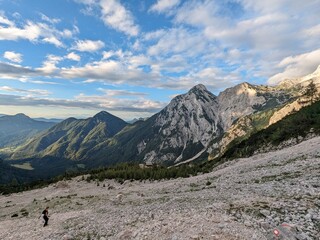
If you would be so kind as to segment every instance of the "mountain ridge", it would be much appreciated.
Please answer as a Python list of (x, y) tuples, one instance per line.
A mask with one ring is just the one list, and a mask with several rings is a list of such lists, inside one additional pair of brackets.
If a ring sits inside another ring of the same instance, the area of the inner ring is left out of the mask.
[[(28, 143), (27, 147), (19, 149), (11, 156), (15, 159), (30, 154), (30, 156), (49, 156), (62, 157), (74, 160), (83, 160), (93, 166), (101, 166), (113, 164), (119, 162), (140, 162), (150, 164), (158, 164), (171, 165), (199, 158), (202, 153), (210, 159), (215, 155), (220, 156), (234, 139), (240, 140), (252, 133), (264, 128), (290, 114), (294, 109), (298, 110), (304, 105), (300, 103), (304, 90), (302, 84), (298, 90), (280, 84), (275, 87), (250, 84), (245, 82), (229, 88), (215, 96), (202, 84), (196, 85), (186, 93), (174, 97), (166, 107), (146, 120), (129, 125), (123, 123), (122, 128), (112, 132), (113, 127), (109, 128), (105, 125), (105, 120), (112, 115), (107, 112), (103, 111), (85, 120), (78, 120), (70, 117), (52, 128), (50, 136), (42, 135), (42, 139), (34, 140)], [(124, 121), (118, 118), (117, 121)], [(40, 155), (36, 154), (40, 151)]]
[(82, 150), (81, 147), (86, 149), (102, 139), (112, 136), (128, 124), (121, 119), (106, 112), (101, 112), (92, 117), (85, 119), (68, 118), (60, 123), (56, 124), (46, 132), (41, 135), (31, 139), (28, 143), (16, 150), (11, 157), (15, 159), (23, 157), (26, 152), (29, 156), (36, 157), (51, 156), (68, 158), (72, 159), (76, 159)]
[(10, 147), (19, 145), (25, 141), (29, 138), (41, 132), (42, 131), (48, 129), (56, 123), (51, 122), (37, 121), (22, 113), (14, 115), (5, 115), (0, 117), (0, 147)]

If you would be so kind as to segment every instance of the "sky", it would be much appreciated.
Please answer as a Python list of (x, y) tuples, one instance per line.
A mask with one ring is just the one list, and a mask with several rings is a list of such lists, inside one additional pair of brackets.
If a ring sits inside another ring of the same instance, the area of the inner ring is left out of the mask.
[(225, 89), (245, 81), (254, 84), (263, 84), (274, 85), (287, 78), (301, 77), (314, 71), (320, 63), (320, 0), (270, 0), (266, 1), (246, 0), (53, 0), (0, 0), (0, 113), (7, 114), (24, 113), (31, 117), (62, 118), (72, 117), (87, 118), (102, 110), (107, 111), (125, 120), (153, 115), (167, 105), (174, 96), (184, 93), (197, 84), (203, 84), (216, 95)]

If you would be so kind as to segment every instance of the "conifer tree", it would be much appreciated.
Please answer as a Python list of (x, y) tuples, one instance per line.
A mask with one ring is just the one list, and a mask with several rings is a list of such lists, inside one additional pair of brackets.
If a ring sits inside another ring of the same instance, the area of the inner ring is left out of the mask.
[(309, 85), (306, 87), (305, 96), (306, 96), (310, 99), (311, 103), (314, 103), (318, 98), (318, 91), (316, 86), (314, 82), (312, 80)]

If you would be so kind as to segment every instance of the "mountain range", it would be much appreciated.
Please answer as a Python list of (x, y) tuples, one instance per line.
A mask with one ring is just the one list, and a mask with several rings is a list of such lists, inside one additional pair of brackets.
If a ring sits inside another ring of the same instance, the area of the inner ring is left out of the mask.
[[(209, 91), (201, 84), (195, 86), (186, 93), (175, 97), (163, 110), (147, 119), (138, 121), (132, 124), (127, 123), (121, 119), (103, 111), (90, 118), (82, 120), (70, 118), (58, 123), (39, 134), (34, 135), (26, 141), (18, 146), (6, 151), (6, 159), (16, 160), (27, 159), (44, 159), (49, 157), (76, 161), (90, 167), (104, 166), (122, 162), (136, 162), (149, 164), (176, 165), (200, 159), (206, 159), (213, 160), (223, 154), (229, 147), (243, 140), (252, 134), (264, 129), (288, 115), (311, 103), (305, 93), (306, 88), (312, 80), (319, 88), (320, 80), (320, 67), (313, 73), (301, 78), (285, 80), (276, 86), (267, 86), (242, 83), (227, 89), (216, 96)], [(29, 127), (25, 125), (25, 130)]]
[(60, 158), (80, 160), (87, 151), (106, 139), (113, 137), (118, 132), (128, 124), (126, 122), (104, 111), (103, 111), (90, 118), (82, 120), (80, 120), (73, 118), (69, 118), (55, 125), (41, 134), (31, 139), (24, 145), (16, 149), (11, 158), (19, 159), (27, 156), (32, 157), (54, 156)]
[(56, 124), (55, 122), (39, 121), (33, 119), (21, 113), (12, 116), (6, 115), (0, 117), (0, 147), (9, 147), (16, 146), (25, 142), (29, 138), (39, 133), (40, 132), (49, 128)]

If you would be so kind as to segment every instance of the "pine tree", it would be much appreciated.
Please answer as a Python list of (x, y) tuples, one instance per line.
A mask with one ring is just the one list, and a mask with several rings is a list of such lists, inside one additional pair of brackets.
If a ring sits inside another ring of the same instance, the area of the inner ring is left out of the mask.
[(306, 97), (310, 98), (311, 103), (314, 103), (315, 99), (316, 101), (318, 97), (318, 91), (316, 86), (312, 80), (309, 85), (306, 87), (305, 96), (308, 96)]

